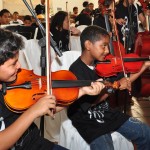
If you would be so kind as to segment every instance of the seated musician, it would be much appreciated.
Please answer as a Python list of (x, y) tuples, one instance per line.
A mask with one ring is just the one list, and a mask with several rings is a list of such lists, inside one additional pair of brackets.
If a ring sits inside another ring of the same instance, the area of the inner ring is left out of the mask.
[[(76, 101), (70, 105), (67, 111), (68, 116), (71, 120), (73, 125), (77, 130), (82, 137), (90, 146), (91, 150), (100, 150), (98, 149), (107, 150), (114, 150), (112, 141), (111, 134), (114, 131), (118, 132), (128, 139), (133, 141), (137, 146), (138, 150), (146, 149), (150, 149), (150, 142), (149, 144), (150, 136), (150, 127), (136, 119), (125, 114), (115, 109), (109, 108), (108, 95), (108, 90), (104, 88), (105, 91), (101, 91), (100, 95), (94, 96), (90, 96), (86, 95), (80, 98)], [(109, 52), (109, 48), (108, 48), (110, 37), (107, 31), (97, 26), (90, 26), (85, 28), (81, 34), (80, 38), (81, 42), (82, 52), (81, 56), (71, 65), (69, 70), (74, 73), (79, 80), (96, 80), (100, 78), (93, 69), (94, 69), (94, 65), (95, 61), (104, 61), (104, 59)], [(120, 84), (119, 89), (121, 90), (126, 89), (131, 90), (131, 83), (142, 74), (144, 70), (150, 66), (150, 61), (144, 63), (141, 69), (138, 73), (133, 74), (127, 79), (123, 77), (121, 78), (117, 77), (116, 79)], [(104, 72), (105, 72), (105, 68), (101, 68)]]
[(10, 10), (4, 9), (3, 8), (0, 12), (0, 25), (5, 25), (9, 24), (11, 19), (11, 15), (9, 11)]
[[(40, 133), (37, 127), (33, 122), (36, 118), (47, 114), (48, 115), (53, 117), (53, 113), (52, 113), (51, 109), (56, 110), (56, 113), (57, 112), (63, 109), (63, 107), (59, 107), (56, 105), (57, 101), (54, 95), (47, 95), (46, 94), (41, 98), (39, 99), (37, 103), (36, 103), (28, 109), (22, 114), (18, 114), (12, 111), (11, 112), (5, 104), (4, 95), (3, 91), (6, 90), (2, 87), (3, 83), (10, 82), (14, 81), (16, 79), (18, 70), (21, 67), (19, 62), (18, 61), (19, 54), (19, 50), (23, 48), (24, 44), (21, 37), (19, 37), (11, 32), (6, 30), (0, 29), (0, 90), (0, 144), (0, 148), (1, 150), (12, 149), (10, 148), (17, 150), (64, 150), (67, 148), (64, 148), (49, 141), (40, 136)], [(85, 94), (95, 95), (99, 93), (104, 86), (102, 83), (96, 82), (91, 84), (91, 86), (85, 87), (80, 88), (78, 95), (78, 97), (80, 97)], [(15, 97), (18, 96), (17, 92), (11, 100), (15, 101)], [(7, 98), (7, 94), (5, 96), (6, 100)], [(25, 93), (21, 93), (25, 95), (27, 94)], [(26, 101), (26, 99), (23, 100)]]
[(25, 26), (31, 26), (32, 24), (32, 20), (31, 16), (27, 15), (25, 16), (24, 17), (24, 21), (23, 19), (24, 25)]
[(53, 17), (52, 22), (51, 20), (51, 25), (50, 29), (53, 36), (54, 41), (56, 42), (58, 47), (62, 52), (67, 51), (71, 50), (69, 48), (69, 41), (70, 31), (72, 34), (79, 35), (80, 33), (80, 32), (77, 28), (73, 27), (69, 27), (69, 22), (68, 13), (64, 11), (60, 11), (56, 13)]
[[(105, 5), (104, 6), (104, 1), (103, 0), (99, 0), (98, 2), (99, 6), (99, 10), (100, 12), (96, 14), (96, 15), (93, 21), (93, 25), (96, 25), (101, 27), (107, 30), (107, 29), (106, 26), (107, 28), (106, 23), (109, 25), (111, 33), (112, 33), (112, 27), (110, 19), (110, 11), (112, 10), (107, 9)], [(108, 20), (105, 20), (105, 15), (108, 15)]]

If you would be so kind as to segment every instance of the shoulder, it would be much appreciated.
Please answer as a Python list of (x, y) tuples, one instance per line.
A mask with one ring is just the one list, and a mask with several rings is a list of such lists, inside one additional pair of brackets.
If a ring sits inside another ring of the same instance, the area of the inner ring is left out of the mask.
[(73, 70), (73, 69), (77, 68), (78, 65), (82, 63), (81, 62), (80, 57), (78, 59), (71, 64), (69, 70)]
[(117, 8), (123, 7), (123, 2), (121, 0), (120, 2), (116, 2), (115, 5), (116, 9)]
[(23, 24), (23, 21), (19, 19), (16, 20), (20, 23), (18, 24)]
[(69, 69), (71, 72), (75, 73), (75, 75), (81, 72), (82, 64), (82, 60), (81, 62), (80, 56), (76, 61), (72, 63)]

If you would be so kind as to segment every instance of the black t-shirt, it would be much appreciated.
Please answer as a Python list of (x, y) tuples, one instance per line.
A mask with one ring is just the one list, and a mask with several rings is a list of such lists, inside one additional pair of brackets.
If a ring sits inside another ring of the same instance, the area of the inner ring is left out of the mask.
[(37, 15), (41, 14), (45, 14), (45, 6), (40, 4), (36, 6), (35, 9)]
[(58, 47), (60, 51), (64, 52), (65, 51), (69, 51), (69, 31), (68, 30), (64, 30), (60, 31), (55, 28), (51, 28), (51, 32), (53, 36), (52, 36), (54, 40), (57, 44)]
[(101, 14), (101, 10), (98, 8), (96, 8), (94, 12), (94, 18)]
[[(100, 14), (96, 16), (93, 21), (93, 25), (96, 25), (101, 27), (102, 28), (106, 29), (107, 30), (104, 16), (101, 14)], [(110, 21), (108, 19), (108, 22), (107, 22), (110, 28), (110, 32), (112, 32), (112, 29)]]
[[(54, 145), (54, 144), (46, 139), (42, 138), (40, 135), (40, 133), (36, 125), (33, 123), (25, 132), (17, 142), (14, 146), (15, 148), (15, 150), (52, 150)], [(3, 121), (5, 125), (5, 129), (6, 128), (12, 124), (12, 123), (21, 115), (10, 111), (6, 106), (4, 103), (4, 98), (2, 93), (0, 90), (0, 117), (3, 118)], [(0, 128), (1, 130), (2, 121), (0, 121)], [(22, 122), (21, 122), (19, 123), (24, 123)]]
[[(138, 31), (138, 24), (137, 17), (141, 12), (142, 14), (142, 11), (140, 7), (138, 7), (140, 6), (136, 4), (137, 6), (138, 11), (137, 11), (135, 6), (133, 4), (129, 7), (130, 13), (131, 11), (130, 15), (132, 20), (131, 22), (131, 26), (134, 28), (132, 28), (134, 32), (133, 32), (134, 34), (131, 40), (134, 40), (136, 35)], [(130, 19), (128, 11), (128, 7), (125, 7), (122, 2), (121, 2), (117, 4), (116, 7), (115, 13), (116, 19), (123, 18), (124, 20), (126, 15), (128, 22), (129, 23), (125, 26), (124, 27), (127, 27), (129, 29), (129, 25)], [(124, 44), (123, 35), (124, 31), (123, 25), (121, 25), (117, 24), (117, 28), (119, 32), (119, 38), (121, 43)], [(129, 36), (131, 36), (131, 32), (129, 31)]]
[[(100, 103), (95, 106), (91, 106), (97, 98), (99, 96), (91, 96), (85, 95), (79, 99), (74, 102), (74, 103), (70, 105), (67, 112), (68, 116), (72, 121), (73, 126), (77, 129), (80, 134), (87, 143), (91, 143), (92, 141), (100, 136), (111, 132), (114, 131), (120, 127), (129, 117), (128, 115), (124, 114), (119, 111), (110, 109), (108, 101), (104, 101)], [(80, 58), (78, 58), (70, 67), (70, 71), (74, 73), (78, 80), (95, 80), (99, 78), (94, 71), (87, 66), (87, 65), (82, 62)]]
[(91, 25), (92, 21), (91, 17), (87, 14), (83, 13), (82, 13), (78, 15), (75, 19), (76, 26), (83, 25)]

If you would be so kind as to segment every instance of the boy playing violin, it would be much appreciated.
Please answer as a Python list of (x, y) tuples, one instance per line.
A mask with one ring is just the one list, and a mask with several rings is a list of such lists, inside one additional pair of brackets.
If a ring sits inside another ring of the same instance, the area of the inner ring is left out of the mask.
[[(125, 114), (115, 109), (111, 109), (108, 102), (108, 98), (102, 98), (100, 95), (94, 96), (85, 95), (79, 99), (69, 106), (68, 111), (68, 116), (71, 120), (73, 125), (78, 131), (83, 138), (90, 146), (91, 150), (114, 150), (113, 144), (111, 136), (111, 132), (115, 131), (118, 132), (128, 139), (132, 141), (137, 144), (138, 150), (146, 150), (150, 149), (150, 128), (146, 125), (136, 119)], [(82, 50), (82, 54), (70, 67), (70, 71), (74, 73), (79, 80), (96, 80), (100, 78), (93, 69), (94, 69), (94, 61), (104, 61), (104, 59), (109, 52), (109, 47), (108, 49), (109, 41), (110, 37), (107, 31), (97, 26), (90, 26), (85, 28), (81, 34), (80, 38)], [(131, 82), (132, 82), (141, 75), (142, 72), (149, 66), (150, 66), (150, 62), (145, 62), (140, 71), (137, 73), (130, 75), (129, 79), (124, 78), (120, 77), (116, 77), (115, 81), (116, 80), (120, 82), (120, 90), (126, 89), (131, 90)], [(105, 72), (105, 68), (103, 68)], [(108, 93), (107, 96), (108, 97)]]
[[(24, 44), (21, 38), (14, 34), (8, 31), (1, 29), (0, 30), (0, 150), (12, 149), (19, 150), (23, 150), (21, 149), (28, 150), (64, 150), (67, 148), (64, 148), (49, 141), (41, 137), (39, 131), (37, 127), (33, 122), (36, 118), (42, 116), (46, 114), (53, 117), (53, 113), (49, 110), (54, 108), (57, 112), (64, 108), (60, 107), (56, 107), (56, 100), (54, 96), (52, 95), (45, 95), (41, 98), (32, 106), (22, 114), (18, 114), (9, 110), (5, 104), (4, 100), (4, 96), (2, 88), (2, 84), (6, 82), (11, 82), (16, 80), (18, 69), (21, 67), (19, 62), (18, 61), (19, 54), (19, 50), (23, 48)], [(104, 86), (103, 84), (97, 82), (90, 84), (92, 85), (88, 87), (84, 87), (80, 88), (78, 97), (80, 97), (84, 95), (85, 94), (95, 95), (99, 93)], [(16, 95), (17, 97), (17, 92)]]

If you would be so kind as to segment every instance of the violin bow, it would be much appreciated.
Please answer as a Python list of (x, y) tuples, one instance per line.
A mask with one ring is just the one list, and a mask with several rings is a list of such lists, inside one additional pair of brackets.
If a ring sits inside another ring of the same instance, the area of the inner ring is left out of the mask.
[[(128, 76), (125, 70), (125, 64), (124, 66), (123, 56), (120, 46), (120, 41), (117, 28), (115, 15), (114, 10), (115, 12), (115, 1), (113, 0), (113, 5), (112, 3), (113, 7), (112, 5), (113, 9), (113, 14), (112, 12), (113, 16), (113, 19), (114, 29), (116, 33), (118, 47), (120, 58), (123, 71), (124, 77), (127, 78), (128, 78)], [(127, 91), (126, 93), (126, 97), (124, 103), (124, 113), (126, 113), (126, 109), (127, 99)], [(128, 91), (129, 95), (131, 95), (130, 91)]]
[(52, 90), (50, 92), (50, 89), (52, 89), (51, 79), (51, 59), (50, 44), (50, 28), (49, 13), (49, 0), (46, 0), (46, 12), (45, 10), (46, 14), (45, 12), (46, 27), (46, 66), (47, 64), (46, 68), (47, 80), (47, 92), (48, 96), (50, 94), (52, 94)]
[(66, 11), (68, 14), (69, 27), (69, 50), (71, 50), (71, 37), (70, 24), (70, 18), (68, 8), (68, 1), (66, 1)]
[[(47, 95), (53, 94), (52, 93), (52, 85), (51, 70), (51, 56), (50, 41), (50, 22), (49, 13), (50, 15), (49, 10), (50, 10), (49, 5), (49, 0), (46, 0), (46, 11), (45, 15), (46, 25), (46, 66), (47, 64), (46, 69), (47, 85)], [(53, 120), (55, 116), (54, 115), (55, 110), (51, 109), (52, 114), (53, 112), (53, 118), (52, 116)]]

